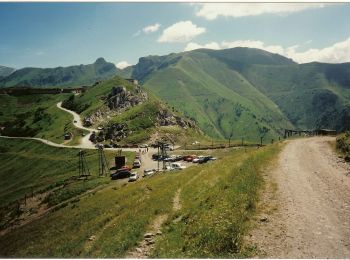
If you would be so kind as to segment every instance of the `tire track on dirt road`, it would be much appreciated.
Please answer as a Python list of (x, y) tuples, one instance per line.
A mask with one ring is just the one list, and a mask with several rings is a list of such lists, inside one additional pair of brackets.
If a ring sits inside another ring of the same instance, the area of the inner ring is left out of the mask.
[(329, 145), (329, 141), (334, 141), (335, 137), (313, 137), (288, 141), (279, 157), (277, 165), (272, 171), (265, 176), (266, 181), (277, 186), (277, 190), (273, 196), (265, 196), (272, 191), (266, 190), (263, 203), (266, 207), (276, 207), (273, 213), (266, 215), (258, 220), (257, 228), (252, 231), (248, 240), (257, 246), (260, 256), (271, 258), (350, 258), (350, 166), (340, 161)]

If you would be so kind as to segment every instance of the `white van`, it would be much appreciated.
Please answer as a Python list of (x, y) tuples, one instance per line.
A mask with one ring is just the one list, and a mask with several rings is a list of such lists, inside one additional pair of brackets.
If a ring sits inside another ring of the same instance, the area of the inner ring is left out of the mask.
[(180, 163), (171, 163), (170, 166), (172, 169), (177, 170), (181, 170), (186, 168), (186, 166), (184, 166)]

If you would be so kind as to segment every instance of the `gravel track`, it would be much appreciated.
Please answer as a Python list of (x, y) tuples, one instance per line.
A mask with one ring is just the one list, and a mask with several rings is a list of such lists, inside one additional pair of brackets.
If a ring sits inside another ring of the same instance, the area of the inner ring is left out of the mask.
[[(252, 231), (249, 239), (257, 246), (259, 255), (270, 258), (350, 258), (350, 166), (337, 157), (328, 142), (335, 141), (334, 137), (313, 137), (288, 141), (280, 155), (276, 167), (269, 173), (265, 175), (269, 188), (265, 191), (262, 204), (265, 204), (265, 217), (260, 217), (257, 221), (257, 228)], [(278, 188), (271, 197), (271, 182)], [(268, 208), (276, 208), (268, 213)]]

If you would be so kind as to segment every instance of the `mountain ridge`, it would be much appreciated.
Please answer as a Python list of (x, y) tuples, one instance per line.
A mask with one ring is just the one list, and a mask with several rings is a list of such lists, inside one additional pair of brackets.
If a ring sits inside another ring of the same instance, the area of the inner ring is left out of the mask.
[[(191, 51), (160, 56), (154, 56), (141, 57), (136, 65), (128, 68), (130, 75), (143, 83), (145, 88), (152, 90), (156, 95), (181, 111), (186, 115), (195, 119), (206, 133), (214, 137), (228, 138), (232, 135), (238, 137), (256, 139), (260, 137), (271, 139), (281, 136), (284, 128), (312, 129), (317, 128), (333, 128), (341, 131), (347, 128), (347, 122), (350, 118), (350, 63), (335, 64), (319, 63), (311, 63), (299, 64), (283, 56), (258, 49), (238, 47), (230, 49), (219, 50), (199, 49)], [(243, 110), (246, 118), (247, 124), (240, 116)], [(199, 98), (205, 94), (208, 98)], [(233, 119), (236, 113), (237, 118)]]
[(117, 73), (117, 69), (113, 63), (106, 62), (103, 58), (98, 58), (94, 63), (86, 65), (74, 65), (66, 67), (61, 66), (53, 68), (42, 68), (28, 67), (17, 70), (6, 77), (0, 80), (0, 87), (26, 86), (33, 87), (69, 87), (83, 85), (89, 85), (94, 83), (97, 81), (109, 78), (113, 76)]

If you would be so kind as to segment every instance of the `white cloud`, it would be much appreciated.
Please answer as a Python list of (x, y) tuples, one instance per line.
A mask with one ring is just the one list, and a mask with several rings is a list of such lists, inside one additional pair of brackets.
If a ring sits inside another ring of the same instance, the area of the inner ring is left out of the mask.
[(132, 65), (130, 64), (126, 61), (120, 61), (122, 62), (118, 62), (116, 65), (117, 68), (122, 69), (126, 68), (127, 67)]
[(158, 42), (186, 42), (190, 41), (200, 34), (205, 33), (206, 29), (202, 27), (199, 27), (191, 22), (192, 21), (180, 21), (163, 30), (162, 35), (159, 37)]
[(326, 5), (322, 3), (204, 3), (200, 5), (199, 9), (196, 13), (197, 16), (203, 17), (209, 20), (214, 20), (220, 16), (229, 17), (236, 17), (253, 16), (265, 14), (288, 14), (303, 11), (309, 9), (323, 8)]
[(155, 23), (157, 24), (147, 26), (142, 29), (142, 31), (146, 34), (155, 32), (160, 28), (160, 24), (159, 23)]
[(350, 62), (350, 37), (345, 40), (324, 48), (322, 49), (310, 49), (306, 51), (302, 52), (297, 52), (296, 49), (287, 50), (286, 55), (299, 63), (303, 63), (315, 61), (331, 63), (335, 63)]
[(209, 49), (219, 49), (221, 48), (219, 44), (217, 42), (213, 42), (205, 44), (204, 45), (198, 44), (194, 42), (191, 42), (187, 44), (184, 50), (185, 51), (191, 51), (191, 50), (204, 48)]
[[(315, 61), (322, 62), (331, 63), (335, 63), (350, 62), (350, 37), (345, 40), (334, 44), (330, 46), (320, 49), (314, 49), (312, 48), (305, 51), (297, 51), (301, 47), (298, 45), (296, 45), (284, 48), (283, 46), (277, 45), (268, 45), (261, 41), (249, 40), (224, 41), (220, 43), (213, 42), (203, 45), (192, 42), (185, 47), (184, 51), (187, 51), (200, 48), (219, 49), (242, 47), (256, 48), (264, 50), (272, 53), (276, 53), (284, 56), (290, 58), (299, 63), (306, 63)], [(305, 42), (304, 45), (310, 44), (309, 42)]]

